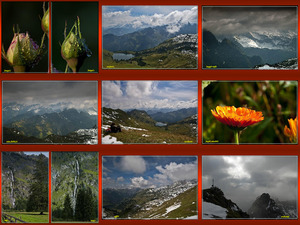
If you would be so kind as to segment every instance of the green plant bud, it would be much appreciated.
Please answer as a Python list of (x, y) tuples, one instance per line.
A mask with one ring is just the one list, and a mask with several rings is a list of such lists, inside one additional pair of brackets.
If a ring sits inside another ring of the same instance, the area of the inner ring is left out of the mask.
[(45, 13), (44, 13), (41, 23), (42, 29), (47, 35), (48, 37), (49, 29), (49, 7)]
[(7, 53), (6, 54), (3, 46), (2, 49), (2, 55), (9, 65), (10, 65), (14, 68), (15, 72), (23, 72), (27, 71), (36, 64), (37, 64), (40, 59), (42, 55), (43, 39), (42, 41), (41, 48), (31, 39), (28, 33), (24, 34), (25, 33), (14, 33), (14, 36), (12, 41), (7, 51)]
[[(65, 38), (65, 39), (61, 46), (61, 54), (64, 60), (66, 60), (68, 65), (72, 70), (73, 72), (77, 72), (82, 65), (84, 60), (86, 57), (90, 57), (91, 53), (86, 44), (84, 39), (82, 37), (80, 31), (80, 22), (78, 17), (78, 21), (76, 21), (69, 33)], [(73, 32), (73, 29), (75, 29), (75, 32)]]

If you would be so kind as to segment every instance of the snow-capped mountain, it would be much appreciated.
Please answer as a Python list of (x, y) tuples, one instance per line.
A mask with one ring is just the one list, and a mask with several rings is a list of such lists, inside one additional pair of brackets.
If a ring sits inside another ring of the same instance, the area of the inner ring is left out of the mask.
[[(187, 180), (183, 181), (178, 181), (170, 185), (156, 188), (138, 189), (103, 189), (103, 212), (104, 210), (103, 218), (109, 219), (115, 217), (117, 212), (120, 218), (136, 218), (161, 219), (165, 218), (188, 219), (192, 218), (197, 219), (198, 215), (197, 210), (197, 180)], [(116, 201), (115, 196), (119, 196), (119, 201)]]
[(58, 113), (63, 111), (67, 109), (75, 108), (80, 112), (85, 112), (89, 114), (89, 115), (96, 116), (98, 115), (97, 109), (93, 108), (94, 107), (84, 108), (78, 108), (78, 110), (74, 104), (70, 102), (59, 102), (61, 103), (51, 104), (46, 106), (39, 104), (30, 104), (30, 105), (15, 103), (4, 103), (2, 108), (3, 118), (3, 123), (9, 122), (11, 119), (22, 115), (30, 116), (37, 115), (42, 115), (48, 113), (54, 113), (54, 112)]
[(276, 32), (270, 33), (272, 32), (262, 31), (258, 31), (256, 32), (249, 32), (245, 34), (233, 36), (233, 39), (243, 46), (245, 48), (263, 48), (272, 49), (283, 50), (296, 51), (297, 45), (297, 33), (291, 31), (284, 33)]

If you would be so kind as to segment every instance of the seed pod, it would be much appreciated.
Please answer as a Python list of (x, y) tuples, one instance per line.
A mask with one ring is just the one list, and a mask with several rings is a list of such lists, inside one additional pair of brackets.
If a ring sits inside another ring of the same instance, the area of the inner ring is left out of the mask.
[[(61, 46), (61, 54), (63, 58), (67, 63), (74, 73), (79, 71), (80, 67), (82, 66), (83, 62), (86, 57), (90, 57), (92, 53), (91, 52), (88, 48), (86, 44), (84, 39), (82, 38), (80, 30), (80, 21), (78, 16), (77, 20), (71, 29), (68, 35), (66, 36), (64, 41)], [(66, 27), (65, 29), (65, 35), (66, 33)], [(75, 30), (74, 32), (72, 31)]]

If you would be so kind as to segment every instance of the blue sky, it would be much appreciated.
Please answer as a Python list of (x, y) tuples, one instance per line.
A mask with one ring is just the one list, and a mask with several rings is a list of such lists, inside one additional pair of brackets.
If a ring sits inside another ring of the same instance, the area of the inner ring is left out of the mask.
[(146, 188), (164, 186), (180, 180), (189, 180), (198, 178), (198, 164), (196, 156), (103, 156), (102, 159), (103, 188)]
[(171, 6), (166, 6), (102, 6), (102, 25), (104, 29), (106, 28), (119, 27), (130, 26), (136, 29), (139, 28), (167, 25), (173, 25), (175, 24), (179, 26), (189, 23), (198, 23), (198, 6)]
[(175, 110), (183, 108), (198, 107), (198, 81), (102, 81), (102, 106), (115, 109), (159, 109), (166, 108)]

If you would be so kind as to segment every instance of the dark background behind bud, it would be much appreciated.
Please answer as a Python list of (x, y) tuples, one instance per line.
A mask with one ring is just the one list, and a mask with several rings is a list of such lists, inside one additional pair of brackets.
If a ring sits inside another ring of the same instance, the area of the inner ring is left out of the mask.
[[(30, 37), (40, 46), (43, 34), (44, 33), (41, 27), (41, 20), (43, 16), (43, 2), (2, 2), (2, 43), (4, 47), (6, 53), (14, 36), (13, 29), (14, 24), (16, 33), (17, 31), (17, 24), (19, 27), (20, 33), (24, 33), (28, 32)], [(37, 65), (32, 68), (29, 72), (48, 72), (48, 39), (46, 35), (44, 43), (46, 51), (45, 54)], [(11, 70), (13, 73), (13, 68), (2, 58), (2, 71), (7, 70)], [(46, 4), (46, 11), (49, 4)]]
[(64, 40), (64, 35), (65, 21), (67, 21), (67, 28), (66, 35), (67, 35), (77, 19), (77, 16), (79, 16), (80, 22), (80, 28), (82, 36), (85, 40), (88, 47), (92, 52), (91, 57), (87, 57), (83, 63), (82, 67), (79, 70), (79, 72), (88, 72), (88, 70), (95, 70), (92, 72), (98, 72), (98, 7), (98, 2), (52, 2), (52, 24), (52, 35), (51, 39), (52, 43), (52, 63), (55, 68), (60, 71), (64, 73), (66, 66), (67, 62), (62, 58), (61, 53), (61, 45)]

